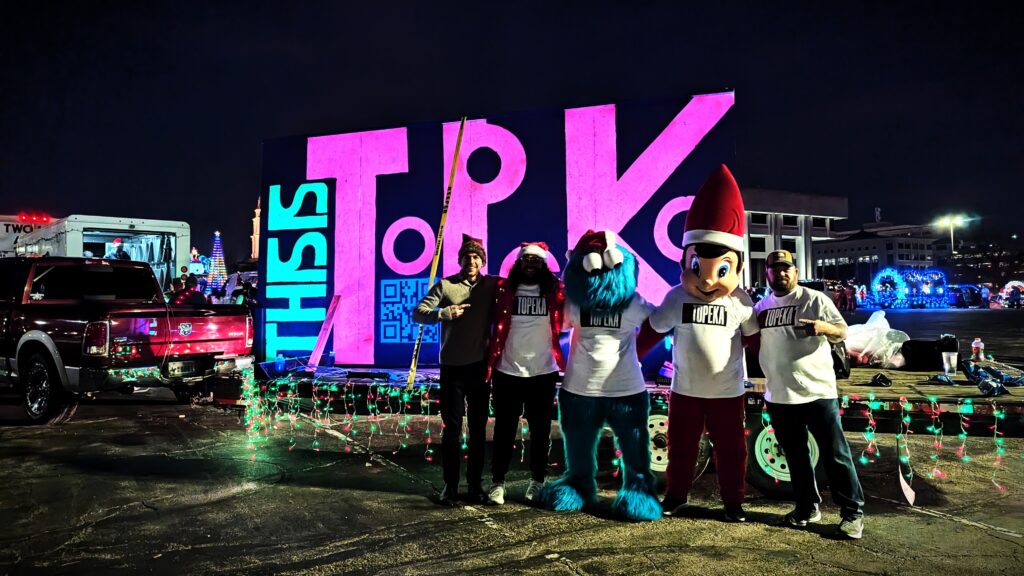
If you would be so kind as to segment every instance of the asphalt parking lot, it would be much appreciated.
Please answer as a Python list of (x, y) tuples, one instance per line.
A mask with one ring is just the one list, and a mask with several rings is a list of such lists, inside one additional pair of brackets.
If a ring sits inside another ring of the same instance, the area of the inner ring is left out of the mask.
[[(932, 436), (918, 429), (910, 441), (916, 507), (908, 506), (900, 484), (894, 435), (879, 434), (880, 457), (858, 469), (868, 498), (865, 536), (857, 542), (835, 540), (829, 533), (839, 518), (826, 493), (824, 522), (804, 531), (776, 525), (791, 504), (749, 491), (749, 522), (740, 525), (721, 522), (713, 469), (698, 479), (692, 497), (702, 508), (695, 517), (635, 525), (612, 520), (600, 508), (587, 513), (560, 515), (532, 508), (521, 500), (529, 477), (525, 464), (515, 462), (509, 478), (509, 503), (499, 508), (468, 505), (444, 509), (433, 502), (441, 486), (441, 466), (424, 458), (428, 424), (436, 442), (440, 422), (414, 417), (408, 439), (391, 420), (371, 434), (365, 419), (346, 432), (342, 422), (318, 433), (308, 420), (276, 431), (254, 451), (248, 449), (241, 411), (208, 405), (181, 406), (168, 391), (156, 390), (125, 396), (116, 393), (81, 403), (70, 423), (49, 427), (25, 427), (19, 422), (15, 396), (0, 388), (0, 574), (336, 574), (530, 573), (535, 574), (848, 574), (1017, 574), (1024, 553), (1024, 438), (1008, 438), (998, 469), (993, 435), (985, 429), (962, 441), (948, 428), (941, 452), (932, 448)], [(980, 335), (997, 358), (1021, 367), (1024, 356), (1024, 319), (1019, 311), (950, 310), (946, 311), (887, 311), (891, 325), (921, 339), (952, 331), (965, 343)], [(609, 441), (602, 452), (601, 494), (610, 500), (617, 486)], [(554, 476), (563, 457), (557, 438), (549, 458)], [(847, 435), (857, 454), (866, 446), (863, 435), (852, 431)], [(858, 311), (849, 322), (863, 322), (870, 312)], [(962, 446), (968, 461), (957, 455)]]
[[(911, 444), (917, 507), (906, 506), (901, 494), (892, 434), (880, 436), (881, 458), (859, 470), (868, 496), (865, 538), (855, 542), (835, 540), (829, 533), (839, 518), (826, 496), (824, 523), (803, 531), (775, 525), (791, 505), (751, 492), (746, 524), (727, 524), (720, 520), (713, 471), (699, 478), (693, 499), (705, 509), (695, 517), (635, 525), (611, 520), (601, 510), (563, 515), (535, 509), (521, 502), (528, 478), (525, 464), (515, 462), (509, 482), (510, 502), (500, 508), (470, 505), (444, 509), (433, 502), (440, 487), (440, 464), (424, 459), (425, 420), (417, 416), (408, 449), (397, 450), (403, 438), (387, 420), (376, 435), (368, 436), (368, 422), (346, 443), (338, 426), (318, 433), (319, 450), (313, 450), (313, 426), (277, 431), (254, 452), (247, 448), (239, 411), (210, 406), (179, 406), (161, 390), (145, 395), (112, 398), (83, 403), (70, 423), (51, 427), (23, 427), (13, 423), (14, 397), (0, 397), (0, 503), (4, 520), (0, 527), (0, 574), (271, 574), (436, 574), (440, 573), (623, 574), (655, 573), (678, 574), (1018, 574), (1024, 552), (1024, 440), (1008, 439), (1001, 467), (996, 471), (993, 438), (979, 435), (967, 439), (968, 463), (956, 458), (960, 441), (951, 434), (936, 461), (946, 479), (931, 479), (931, 436), (913, 437)], [(604, 496), (611, 498), (618, 483), (606, 458), (601, 481)], [(862, 436), (849, 433), (856, 452), (865, 446)], [(558, 442), (549, 461), (562, 461)]]

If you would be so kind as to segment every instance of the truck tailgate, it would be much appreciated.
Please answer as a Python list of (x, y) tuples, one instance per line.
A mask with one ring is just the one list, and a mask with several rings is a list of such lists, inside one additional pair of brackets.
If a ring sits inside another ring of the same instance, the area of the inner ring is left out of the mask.
[(250, 352), (252, 335), (247, 312), (241, 306), (220, 306), (209, 308), (183, 306), (171, 308), (169, 314), (166, 308), (125, 310), (110, 314), (110, 354), (116, 364), (128, 365), (161, 364), (168, 359), (202, 355), (224, 356), (245, 355)]
[(214, 309), (190, 309), (190, 307), (171, 307), (168, 325), (164, 329), (167, 336), (154, 343), (154, 352), (171, 356), (179, 356), (199, 354), (234, 355), (246, 355), (251, 349), (251, 329), (245, 309), (239, 306), (219, 306)]

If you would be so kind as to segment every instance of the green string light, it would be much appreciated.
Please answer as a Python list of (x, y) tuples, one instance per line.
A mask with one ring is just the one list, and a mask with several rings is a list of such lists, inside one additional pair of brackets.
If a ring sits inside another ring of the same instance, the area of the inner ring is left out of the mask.
[(972, 399), (966, 398), (958, 401), (958, 410), (960, 421), (960, 433), (958, 434), (961, 444), (958, 448), (956, 454), (959, 459), (964, 463), (968, 463), (971, 459), (967, 452), (968, 430), (970, 426), (970, 419), (966, 414), (974, 414), (974, 409)]
[(993, 471), (991, 477), (992, 482), (999, 492), (1006, 492), (1006, 486), (999, 483), (996, 478), (1003, 467), (1003, 457), (1006, 453), (1005, 444), (1005, 439), (1002, 432), (999, 429), (999, 422), (1005, 418), (1005, 409), (1002, 409), (993, 404), (993, 423), (992, 427), (993, 433), (993, 442), (995, 447), (996, 457), (993, 466)]

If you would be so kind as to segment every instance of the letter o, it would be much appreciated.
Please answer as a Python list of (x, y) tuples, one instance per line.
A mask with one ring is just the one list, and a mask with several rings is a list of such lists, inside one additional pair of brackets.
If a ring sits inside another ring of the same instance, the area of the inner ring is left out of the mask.
[(676, 246), (671, 240), (668, 233), (668, 226), (672, 218), (678, 214), (689, 210), (694, 200), (693, 196), (676, 197), (666, 203), (657, 215), (654, 227), (654, 237), (656, 245), (664, 256), (676, 262), (682, 261), (683, 256), (683, 247)]
[[(428, 223), (419, 217), (408, 216), (395, 221), (385, 232), (382, 243), (382, 257), (391, 270), (398, 274), (408, 276), (422, 272), (432, 261), (434, 247), (436, 243), (436, 238), (433, 230)], [(407, 230), (411, 230), (419, 233), (424, 241), (424, 247), (422, 253), (411, 262), (404, 262), (397, 258), (394, 252), (394, 244), (399, 234)]]

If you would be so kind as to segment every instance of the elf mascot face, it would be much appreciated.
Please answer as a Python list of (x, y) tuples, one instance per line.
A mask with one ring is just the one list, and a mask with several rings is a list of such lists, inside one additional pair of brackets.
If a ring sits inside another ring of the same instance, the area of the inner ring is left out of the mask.
[(648, 429), (649, 401), (637, 358), (636, 339), (639, 326), (645, 323), (652, 308), (637, 292), (638, 269), (636, 257), (623, 247), (617, 246), (614, 233), (588, 231), (569, 254), (563, 277), (567, 299), (565, 322), (574, 329), (569, 360), (559, 397), (559, 418), (566, 458), (566, 472), (560, 479), (548, 483), (536, 498), (539, 505), (556, 511), (575, 511), (591, 506), (597, 502), (596, 453), (602, 429), (607, 424), (615, 434), (620, 456), (623, 484), (612, 505), (613, 515), (635, 521), (659, 519), (662, 511), (656, 495), (654, 478), (651, 472)]
[(682, 270), (680, 279), (685, 291), (695, 298), (709, 303), (733, 293), (740, 283), (743, 263), (739, 255), (743, 253), (743, 237), (745, 233), (745, 214), (738, 186), (729, 170), (723, 165), (711, 175), (696, 196), (687, 216), (683, 241), (685, 252), (680, 263)]

